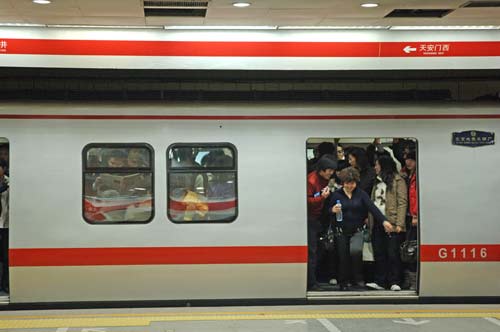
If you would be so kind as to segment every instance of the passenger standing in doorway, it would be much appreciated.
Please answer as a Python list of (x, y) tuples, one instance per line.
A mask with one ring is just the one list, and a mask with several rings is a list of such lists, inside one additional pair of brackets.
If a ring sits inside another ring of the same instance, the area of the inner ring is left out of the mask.
[[(418, 198), (416, 178), (417, 163), (416, 160), (416, 150), (410, 150), (405, 157), (405, 166), (401, 171), (406, 180), (408, 188), (408, 208), (406, 220), (406, 225), (408, 234), (407, 235), (408, 240), (417, 240), (418, 226), (419, 221), (418, 214)], [(417, 263), (418, 262), (406, 264), (405, 269), (404, 288), (412, 290), (416, 290), (417, 280), (416, 281)]]
[(348, 156), (348, 160), (350, 165), (358, 170), (360, 175), (359, 188), (363, 190), (370, 196), (372, 191), (375, 179), (375, 172), (373, 168), (369, 164), (367, 156), (365, 151), (361, 148), (355, 147), (350, 150)]
[(318, 160), (315, 170), (309, 173), (307, 177), (307, 195), (308, 217), (308, 274), (307, 278), (308, 286), (308, 290), (315, 291), (322, 290), (317, 281), (316, 277), (317, 255), (317, 249), (318, 234), (321, 228), (321, 218), (323, 209), (325, 202), (330, 195), (330, 191), (328, 184), (337, 167), (336, 162), (325, 156)]
[(375, 171), (377, 175), (376, 181), (372, 193), (371, 198), (379, 210), (388, 217), (388, 222), (384, 222), (383, 224), (373, 223), (373, 218), (370, 214), (370, 224), (373, 224), (372, 235), (372, 242), (374, 251), (375, 265), (376, 270), (374, 282), (365, 284), (367, 287), (378, 290), (389, 288), (394, 291), (401, 291), (401, 285), (403, 268), (399, 253), (401, 244), (403, 240), (406, 227), (405, 223), (407, 208), (407, 187), (405, 181), (397, 172), (396, 164), (390, 156), (383, 155), (375, 161)]
[(4, 161), (6, 166), (4, 170), (4, 172), (8, 177), (9, 175), (9, 145), (7, 144), (0, 144), (0, 161)]
[[(363, 232), (364, 220), (370, 211), (378, 223), (383, 224), (387, 219), (374, 204), (366, 192), (359, 188), (360, 174), (356, 168), (349, 167), (339, 172), (339, 177), (342, 182), (343, 187), (335, 191), (330, 197), (328, 207), (336, 232), (335, 237), (339, 261), (338, 272), (338, 281), (340, 290), (348, 290), (349, 277), (352, 273), (354, 285), (358, 287), (364, 287), (362, 267)], [(343, 216), (342, 221), (336, 221), (336, 214), (342, 212)], [(341, 205), (337, 204), (339, 200)]]
[(9, 185), (8, 178), (6, 175), (7, 164), (4, 160), (0, 160), (0, 249), (1, 251), (0, 256), (2, 268), (1, 270), (0, 283), (1, 289), (8, 293), (9, 291), (8, 259), (8, 249), (9, 247), (8, 242), (9, 236), (8, 232), (9, 222)]

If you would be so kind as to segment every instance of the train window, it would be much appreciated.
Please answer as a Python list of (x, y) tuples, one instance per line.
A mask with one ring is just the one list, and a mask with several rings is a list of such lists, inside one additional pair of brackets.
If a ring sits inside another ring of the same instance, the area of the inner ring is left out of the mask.
[(192, 144), (173, 144), (167, 150), (168, 192), (168, 218), (175, 223), (194, 222), (213, 223), (222, 222), (230, 222), (235, 220), (237, 215), (237, 171), (236, 148), (230, 143), (194, 143)]
[(83, 215), (85, 220), (91, 224), (128, 223), (146, 223), (152, 220), (154, 211), (154, 203), (153, 150), (148, 144), (133, 143), (129, 144), (115, 143), (93, 143), (86, 146), (83, 150)]

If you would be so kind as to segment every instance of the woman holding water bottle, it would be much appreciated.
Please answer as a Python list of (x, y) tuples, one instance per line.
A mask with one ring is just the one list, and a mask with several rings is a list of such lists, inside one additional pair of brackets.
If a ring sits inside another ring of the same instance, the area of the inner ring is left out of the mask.
[(339, 264), (338, 269), (339, 290), (348, 290), (349, 279), (352, 274), (353, 278), (353, 285), (356, 287), (364, 287), (362, 268), (363, 231), (364, 221), (367, 217), (369, 212), (373, 215), (376, 221), (385, 227), (387, 219), (373, 203), (367, 193), (357, 187), (360, 180), (360, 173), (355, 167), (349, 167), (344, 169), (338, 174), (343, 186), (330, 195), (328, 210), (330, 211), (333, 225), (335, 225), (335, 238)]

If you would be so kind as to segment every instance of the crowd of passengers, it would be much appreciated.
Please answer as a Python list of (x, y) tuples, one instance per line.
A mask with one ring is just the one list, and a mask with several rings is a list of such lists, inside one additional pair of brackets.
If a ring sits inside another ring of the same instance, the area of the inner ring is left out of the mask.
[[(413, 140), (394, 139), (391, 146), (383, 146), (378, 138), (365, 149), (358, 147), (344, 147), (328, 142), (320, 143), (315, 153), (316, 157), (308, 162), (307, 192), (308, 214), (308, 289), (312, 291), (330, 290), (333, 284), (335, 290), (361, 290), (366, 289), (399, 291), (403, 289), (416, 290), (416, 263), (403, 264), (400, 257), (400, 246), (404, 240), (416, 240), (417, 234), (418, 215), (416, 177), (416, 148)], [(333, 230), (334, 244), (333, 251), (320, 245), (319, 239), (329, 226)], [(373, 249), (373, 263), (363, 262), (363, 251), (365, 242), (370, 242)], [(336, 218), (341, 213), (343, 218)]]

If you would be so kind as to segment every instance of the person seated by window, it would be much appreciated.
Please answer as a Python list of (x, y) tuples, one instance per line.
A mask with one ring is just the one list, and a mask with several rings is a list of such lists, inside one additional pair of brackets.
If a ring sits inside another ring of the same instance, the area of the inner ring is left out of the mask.
[[(328, 203), (328, 208), (332, 222), (335, 227), (335, 236), (337, 252), (339, 261), (338, 272), (338, 281), (340, 290), (348, 290), (349, 277), (352, 275), (354, 279), (354, 285), (358, 287), (364, 287), (362, 268), (363, 233), (365, 217), (371, 212), (378, 223), (383, 224), (387, 219), (374, 204), (366, 192), (359, 188), (360, 174), (356, 168), (352, 167), (348, 167), (339, 172), (339, 177), (342, 182), (343, 187), (337, 190), (330, 195)], [(343, 216), (341, 221), (337, 221), (336, 214), (341, 212)], [(336, 203), (339, 201), (340, 205)]]
[(398, 174), (395, 161), (389, 156), (384, 155), (378, 158), (375, 162), (375, 171), (377, 175), (371, 198), (380, 211), (387, 216), (390, 224), (385, 224), (373, 223), (373, 218), (370, 214), (370, 224), (373, 224), (372, 239), (376, 269), (374, 282), (365, 284), (367, 287), (378, 290), (382, 290), (388, 288), (394, 291), (400, 291), (402, 280), (402, 263), (400, 257), (400, 246), (403, 240), (406, 227), (405, 223), (407, 207), (407, 187), (404, 179)]

